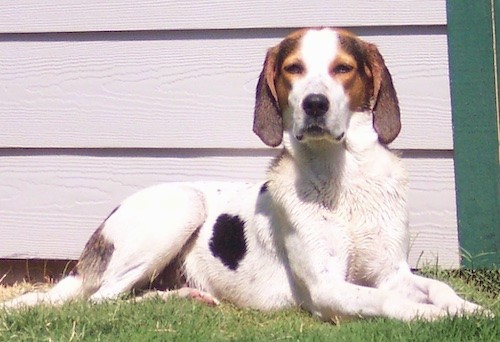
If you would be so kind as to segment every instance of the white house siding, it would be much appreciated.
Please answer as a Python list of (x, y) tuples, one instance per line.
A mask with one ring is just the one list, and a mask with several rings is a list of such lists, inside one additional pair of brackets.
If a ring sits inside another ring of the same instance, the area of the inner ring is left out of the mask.
[(263, 178), (268, 163), (276, 151), (266, 148), (251, 132), (255, 84), (266, 50), (295, 27), (322, 25), (346, 27), (379, 46), (393, 75), (402, 108), (403, 131), (391, 147), (401, 150), (411, 176), (410, 205), (412, 241), (410, 260), (413, 266), (436, 261), (447, 267), (459, 266), (446, 29), (445, 0), (329, 1), (78, 1), (60, 0), (56, 1), (1, 1), (0, 9), (0, 258), (76, 259), (89, 236), (107, 214), (126, 196), (143, 187), (161, 182), (203, 179), (256, 181)]

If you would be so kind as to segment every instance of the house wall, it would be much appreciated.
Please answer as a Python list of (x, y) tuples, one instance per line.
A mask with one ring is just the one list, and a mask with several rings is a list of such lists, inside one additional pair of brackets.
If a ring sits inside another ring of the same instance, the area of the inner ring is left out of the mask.
[(390, 147), (400, 150), (410, 174), (410, 208), (412, 243), (410, 261), (414, 267), (430, 261), (448, 267), (459, 266), (447, 45), (446, 5), (444, 0), (364, 1), (147, 1), (77, 1), (61, 0), (50, 3), (36, 1), (0, 2), (0, 259), (76, 259), (89, 236), (107, 214), (126, 196), (143, 187), (161, 182), (200, 180), (258, 181), (263, 179), (267, 165), (276, 151), (265, 147), (251, 132), (255, 85), (266, 50), (294, 28), (321, 25), (346, 27), (379, 46), (393, 77), (400, 101), (403, 124), (402, 133)]

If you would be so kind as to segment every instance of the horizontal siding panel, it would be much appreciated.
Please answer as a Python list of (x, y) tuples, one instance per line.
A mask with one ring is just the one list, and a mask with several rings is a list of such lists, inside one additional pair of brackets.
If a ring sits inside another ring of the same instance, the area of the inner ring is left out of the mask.
[[(268, 164), (274, 151), (213, 151), (209, 154), (194, 150), (125, 151), (121, 156), (115, 151), (89, 151), (88, 156), (62, 150), (60, 155), (13, 155), (0, 157), (0, 167), (2, 178), (0, 185), (0, 227), (2, 234), (0, 241), (0, 258), (25, 258), (76, 259), (89, 236), (102, 220), (122, 199), (143, 187), (169, 181), (215, 180), (220, 181), (257, 181), (263, 179)], [(411, 265), (438, 260), (441, 266), (458, 266), (458, 253), (452, 153), (447, 151), (444, 157), (436, 158), (432, 156), (412, 156), (411, 152), (404, 160), (410, 172), (410, 200), (412, 247), (410, 257)]]
[(348, 27), (357, 26), (426, 25), (446, 25), (445, 0), (389, 0), (367, 1), (362, 0), (300, 1), (268, 1), (260, 0), (246, 1), (242, 0), (168, 1), (134, 1), (116, 0), (100, 1), (96, 0), (80, 1), (67, 0), (51, 1), (23, 0), (25, 1), (0, 1), (0, 33), (55, 32), (122, 31), (149, 30), (235, 29), (250, 28), (289, 28), (307, 26), (331, 25)]
[(410, 216), (411, 236), (411, 244), (409, 258), (413, 267), (419, 266), (439, 264), (446, 267), (459, 267), (459, 247), (456, 216), (455, 183), (453, 153), (449, 151), (442, 154), (437, 153), (427, 156), (423, 154), (406, 159), (410, 180), (410, 190), (408, 203)]
[[(0, 147), (83, 148), (122, 147), (131, 148), (262, 148), (263, 144), (252, 134), (251, 129), (255, 86), (266, 49), (278, 42), (288, 30), (274, 30), (263, 36), (254, 37), (251, 33), (218, 32), (214, 37), (207, 33), (174, 32), (155, 32), (132, 34), (57, 35), (23, 36), (13, 39), (0, 36), (0, 118)], [(370, 41), (378, 44), (393, 75), (402, 108), (403, 131), (392, 147), (406, 149), (452, 149), (451, 113), (448, 74), (446, 32), (444, 28), (406, 29), (390, 30), (391, 36), (385, 31), (358, 28), (357, 32)]]

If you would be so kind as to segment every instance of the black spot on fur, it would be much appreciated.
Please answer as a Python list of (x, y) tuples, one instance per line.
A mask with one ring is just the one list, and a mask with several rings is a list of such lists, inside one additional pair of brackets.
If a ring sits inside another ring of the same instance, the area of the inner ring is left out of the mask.
[(259, 193), (262, 194), (266, 193), (268, 190), (268, 185), (269, 181), (266, 182), (261, 186), (260, 191)]
[(226, 214), (222, 214), (217, 219), (213, 229), (213, 235), (209, 244), (210, 249), (213, 256), (219, 258), (225, 266), (232, 270), (236, 270), (240, 261), (244, 258), (247, 248), (244, 233), (245, 222), (240, 217)]

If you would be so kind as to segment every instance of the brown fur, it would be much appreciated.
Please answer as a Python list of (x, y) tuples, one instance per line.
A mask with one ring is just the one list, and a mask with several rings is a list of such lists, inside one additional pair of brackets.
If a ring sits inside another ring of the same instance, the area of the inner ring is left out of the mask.
[(282, 143), (283, 122), (280, 110), (278, 106), (277, 95), (274, 85), (276, 54), (276, 49), (270, 49), (267, 54), (262, 71), (259, 78), (256, 90), (256, 99), (254, 117), (253, 131), (266, 145), (274, 147)]
[(98, 277), (103, 274), (107, 267), (114, 251), (114, 245), (105, 239), (102, 233), (105, 221), (92, 235), (86, 244), (85, 247), (73, 272), (74, 275), (85, 275), (87, 279), (89, 286), (96, 286), (99, 280)]
[(379, 141), (384, 144), (389, 144), (397, 137), (401, 129), (400, 112), (398, 101), (395, 89), (393, 85), (392, 78), (385, 64), (385, 62), (375, 45), (366, 43), (367, 55), (367, 63), (373, 75), (373, 96), (372, 100), (373, 122), (374, 129), (378, 133)]

